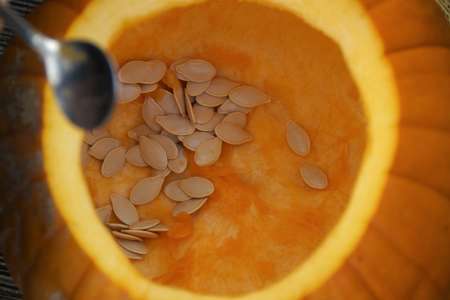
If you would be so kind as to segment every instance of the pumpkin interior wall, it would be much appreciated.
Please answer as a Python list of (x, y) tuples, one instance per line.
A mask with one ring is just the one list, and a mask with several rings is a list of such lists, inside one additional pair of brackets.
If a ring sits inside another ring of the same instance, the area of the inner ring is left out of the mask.
[[(196, 215), (194, 235), (186, 239), (174, 241), (164, 237), (150, 242), (151, 251), (144, 260), (133, 264), (149, 279), (199, 292), (217, 294), (238, 294), (262, 288), (287, 274), (302, 262), (314, 250), (336, 222), (346, 205), (365, 145), (365, 119), (358, 97), (358, 92), (348, 72), (338, 48), (334, 42), (289, 13), (253, 4), (227, 0), (209, 2), (185, 8), (173, 10), (125, 25), (110, 48), (120, 65), (130, 59), (155, 57), (169, 61), (186, 56), (204, 58), (214, 63), (221, 75), (260, 87), (273, 97), (273, 104), (255, 109), (250, 115), (248, 128), (254, 136), (254, 142), (243, 146), (233, 148), (226, 146), (219, 162), (209, 168), (199, 168), (190, 163), (189, 173), (205, 176), (213, 180), (216, 186), (216, 192), (202, 211)], [(85, 171), (94, 201), (99, 206), (107, 203), (111, 192), (127, 193), (138, 178), (149, 176), (152, 172), (127, 165), (123, 173), (109, 180), (99, 176), (99, 162), (92, 160)], [(139, 111), (142, 104), (141, 99), (130, 104), (119, 106), (108, 126), (111, 133), (128, 146), (127, 131), (142, 122)], [(290, 118), (302, 124), (310, 133), (313, 143), (312, 153), (305, 160), (296, 156), (287, 148), (284, 135), (286, 121)], [(320, 192), (305, 188), (298, 174), (298, 167), (302, 161), (315, 161), (329, 173), (330, 185), (328, 190)], [(170, 210), (173, 205), (162, 195), (159, 199), (138, 209), (142, 217), (157, 217), (170, 224)]]

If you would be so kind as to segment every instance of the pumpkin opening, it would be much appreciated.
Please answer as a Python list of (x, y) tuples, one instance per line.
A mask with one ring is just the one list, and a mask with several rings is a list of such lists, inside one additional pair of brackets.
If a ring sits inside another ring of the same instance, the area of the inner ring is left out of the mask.
[[(184, 288), (195, 292), (224, 295), (239, 294), (259, 289), (278, 280), (299, 266), (316, 248), (340, 217), (348, 202), (364, 149), (366, 136), (365, 119), (357, 90), (337, 45), (333, 41), (292, 14), (256, 4), (233, 1), (211, 1), (189, 7), (173, 9), (158, 15), (131, 23), (120, 29), (110, 49), (120, 65), (131, 59), (161, 58), (167, 62), (184, 57), (204, 58), (214, 64), (220, 74), (231, 79), (257, 86), (273, 97), (272, 104), (257, 108), (250, 113), (248, 129), (254, 136), (254, 142), (237, 147), (225, 145), (221, 159), (211, 167), (198, 167), (192, 161), (192, 153), (187, 154), (190, 161), (187, 174), (207, 177), (215, 183), (216, 191), (210, 198), (206, 207), (194, 216), (194, 230), (192, 236), (177, 241), (166, 236), (148, 242), (150, 253), (141, 261), (132, 263), (147, 278), (165, 284)], [(86, 171), (87, 180), (96, 206), (108, 205), (111, 192), (127, 195), (137, 181), (152, 174), (152, 170), (127, 165), (120, 174), (111, 178), (102, 177), (99, 171), (101, 161), (92, 160)], [(128, 130), (142, 124), (141, 108), (144, 100), (142, 96), (138, 101), (118, 106), (108, 128), (112, 136), (119, 139), (127, 148), (136, 143), (127, 137)], [(285, 140), (286, 122), (291, 119), (302, 124), (310, 134), (313, 142), (312, 151), (305, 159), (293, 154)], [(317, 163), (327, 172), (331, 183), (326, 191), (318, 191), (306, 187), (299, 175), (299, 165), (306, 161)], [(138, 208), (141, 218), (157, 218), (170, 225), (173, 221), (170, 212), (174, 205), (161, 193), (157, 200)], [(173, 173), (165, 182), (177, 177)]]
[[(110, 280), (135, 297), (150, 295), (156, 299), (172, 299), (197, 293), (222, 296), (251, 294), (256, 299), (294, 298), (307, 293), (324, 281), (351, 251), (363, 232), (376, 206), (394, 148), (395, 134), (392, 124), (396, 121), (395, 95), (390, 72), (382, 56), (382, 45), (362, 9), (356, 2), (350, 1), (342, 7), (325, 0), (318, 0), (313, 3), (291, 5), (289, 1), (276, 1), (278, 7), (250, 2), (223, 0), (206, 1), (132, 2), (124, 11), (122, 0), (110, 0), (106, 6), (101, 0), (90, 3), (66, 33), (66, 38), (90, 38), (109, 50), (120, 64), (132, 59), (160, 58), (168, 63), (182, 57), (204, 58), (214, 64), (222, 76), (259, 87), (273, 98), (272, 104), (256, 108), (250, 115), (247, 129), (255, 136), (252, 143), (233, 148), (226, 146), (219, 162), (212, 167), (200, 168), (190, 162), (189, 173), (210, 178), (215, 183), (216, 192), (201, 211), (194, 216), (194, 233), (186, 239), (175, 240), (165, 237), (149, 242), (150, 251), (143, 261), (133, 263), (133, 269), (96, 218), (91, 203), (98, 207), (107, 203), (111, 192), (128, 191), (137, 179), (149, 175), (128, 165), (121, 174), (111, 179), (100, 178), (98, 162), (92, 161), (85, 171), (85, 181), (82, 176), (79, 153), (83, 134), (66, 121), (56, 107), (47, 88), (44, 110), (44, 159), (50, 188), (60, 211), (79, 245)], [(108, 127), (111, 134), (128, 147), (127, 131), (142, 122), (139, 112), (141, 100), (118, 107)], [(311, 136), (313, 144), (311, 153), (305, 158), (298, 157), (288, 149), (285, 139), (285, 122), (291, 118), (306, 128)], [(300, 162), (313, 161), (327, 172), (331, 184), (324, 192), (306, 188), (298, 174)], [(171, 204), (162, 196), (150, 204), (138, 208), (141, 217), (156, 217), (169, 224), (173, 221), (170, 216)]]

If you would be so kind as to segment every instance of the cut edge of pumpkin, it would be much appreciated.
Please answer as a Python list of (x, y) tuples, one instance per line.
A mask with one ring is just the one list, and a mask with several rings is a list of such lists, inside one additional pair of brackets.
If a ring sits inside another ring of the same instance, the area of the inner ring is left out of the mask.
[[(367, 134), (368, 138), (361, 165), (349, 204), (339, 221), (321, 244), (302, 265), (281, 280), (263, 289), (236, 297), (242, 299), (297, 299), (310, 293), (332, 275), (350, 254), (365, 231), (378, 205), (393, 157), (397, 139), (396, 126), (398, 122), (398, 97), (391, 68), (384, 56), (383, 43), (372, 23), (368, 14), (356, 0), (300, 2), (286, 0), (270, 1), (265, 4), (290, 11), (300, 17), (311, 26), (318, 29), (334, 40), (341, 50), (350, 72), (359, 89), (368, 120)], [(43, 109), (43, 133), (42, 138), (44, 161), (48, 184), (57, 206), (75, 239), (101, 272), (135, 299), (228, 299), (222, 296), (202, 295), (154, 283), (142, 276), (128, 261), (96, 218), (95, 212), (80, 165), (79, 149), (82, 142), (82, 132), (67, 121), (57, 107), (50, 89), (46, 85)], [(132, 0), (123, 12), (123, 19), (113, 21), (109, 16), (103, 0), (91, 2), (71, 26), (66, 36), (95, 40), (100, 46), (107, 47), (114, 38), (114, 33), (108, 32), (108, 28), (121, 28), (122, 22), (132, 19), (147, 18), (169, 9), (204, 2), (200, 0), (176, 0), (169, 2), (148, 2)], [(104, 17), (114, 25), (104, 27)], [(115, 5), (111, 2), (121, 0), (109, 0), (108, 6), (112, 9)], [(105, 248), (111, 249), (104, 255)], [(92, 25), (100, 31), (92, 30)], [(355, 38), (347, 40), (348, 35)], [(258, 3), (263, 1), (250, 1)]]

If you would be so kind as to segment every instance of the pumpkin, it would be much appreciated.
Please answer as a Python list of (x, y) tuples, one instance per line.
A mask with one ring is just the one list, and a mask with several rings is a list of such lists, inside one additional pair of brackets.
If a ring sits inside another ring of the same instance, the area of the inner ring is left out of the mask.
[[(95, 190), (84, 178), (79, 159), (82, 132), (68, 123), (58, 109), (35, 56), (18, 41), (11, 43), (0, 67), (0, 93), (3, 105), (0, 110), (1, 158), (0, 245), (15, 279), (27, 299), (223, 299), (231, 297), (257, 299), (443, 299), (450, 296), (450, 134), (450, 30), (436, 3), (428, 0), (256, 1), (219, 0), (209, 1), (185, 0), (160, 1), (120, 0), (48, 0), (30, 16), (30, 21), (41, 30), (57, 37), (89, 39), (109, 50), (120, 65), (128, 59), (155, 57), (168, 61), (185, 56), (209, 59), (227, 76), (262, 88), (279, 103), (257, 111), (250, 117), (249, 126), (261, 148), (243, 147), (235, 151), (237, 155), (246, 159), (241, 167), (230, 159), (230, 167), (192, 168), (192, 172), (214, 176), (218, 191), (222, 190), (198, 218), (194, 231), (199, 240), (191, 246), (194, 254), (174, 263), (171, 269), (154, 280), (148, 280), (158, 261), (152, 259), (132, 267), (95, 216), (93, 201)], [(328, 170), (330, 187), (320, 193), (295, 184), (296, 166), (302, 159), (283, 152), (280, 121), (290, 115), (309, 129), (315, 146), (310, 157)], [(208, 211), (217, 217), (219, 236), (206, 231)], [(160, 261), (183, 244), (171, 244), (166, 241), (169, 254), (160, 253)], [(244, 233), (234, 237), (223, 228), (236, 226)], [(129, 112), (120, 106), (112, 119), (126, 117)], [(242, 170), (261, 170), (263, 176), (252, 173), (243, 179)]]

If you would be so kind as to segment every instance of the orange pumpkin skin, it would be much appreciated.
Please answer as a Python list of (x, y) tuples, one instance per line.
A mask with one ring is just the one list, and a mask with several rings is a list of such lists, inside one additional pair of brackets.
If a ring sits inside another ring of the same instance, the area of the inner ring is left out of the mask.
[[(399, 138), (395, 161), (377, 213), (355, 251), (338, 272), (321, 287), (306, 298), (313, 299), (445, 299), (450, 296), (450, 201), (450, 136), (448, 132), (450, 128), (450, 29), (437, 5), (430, 0), (362, 0), (385, 43), (386, 58), (392, 65), (401, 102), (400, 109)], [(14, 42), (3, 59), (0, 70), (0, 97), (8, 110), (0, 109), (1, 183), (2, 199), (0, 207), (0, 251), (5, 255), (12, 273), (28, 299), (56, 299), (60, 297), (78, 299), (128, 299), (128, 294), (109, 280), (77, 245), (55, 208), (46, 185), (46, 176), (42, 169), (40, 140), (41, 122), (40, 106), (44, 81), (41, 68), (34, 55), (21, 44)], [(56, 37), (60, 37), (88, 1), (66, 0), (48, 0), (31, 15), (30, 20), (40, 29)]]

